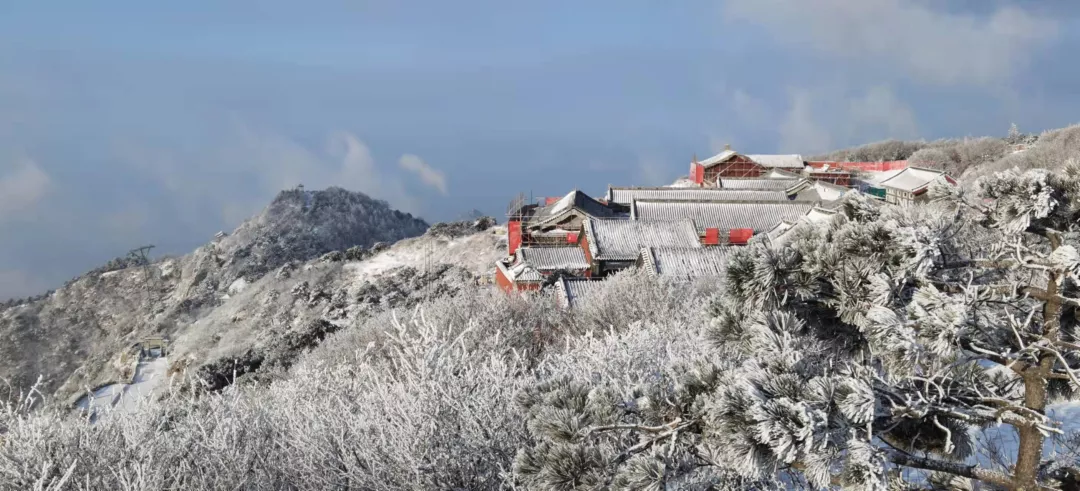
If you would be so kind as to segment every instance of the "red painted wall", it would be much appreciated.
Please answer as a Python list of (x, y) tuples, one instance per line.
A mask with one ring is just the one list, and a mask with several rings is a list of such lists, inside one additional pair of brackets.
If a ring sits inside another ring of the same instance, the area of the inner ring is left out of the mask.
[(582, 249), (586, 258), (587, 262), (592, 266), (593, 260), (586, 235), (580, 235), (578, 244)]
[(567, 243), (572, 244), (576, 244), (578, 241), (578, 233), (574, 232), (572, 232), (567, 234)]
[(719, 245), (719, 228), (705, 228), (705, 236), (703, 240), (703, 244), (708, 245)]
[(759, 177), (766, 169), (750, 159), (741, 155), (737, 155), (728, 161), (705, 169), (703, 180), (707, 183), (714, 185), (717, 177)]
[(513, 290), (513, 283), (503, 274), (502, 269), (496, 268), (495, 279), (497, 286), (504, 291), (509, 292)]
[(508, 236), (508, 255), (514, 255), (519, 247), (521, 246), (522, 236), (521, 221), (513, 220), (508, 222), (507, 226)]
[(747, 228), (743, 228), (741, 229), (731, 229), (729, 232), (729, 243), (735, 245), (746, 245), (753, 235), (753, 229)]
[(690, 178), (693, 182), (698, 184), (702, 184), (704, 180), (704, 167), (700, 164), (695, 162), (691, 164)]
[(817, 161), (815, 162), (806, 162), (810, 167), (819, 169), (827, 166), (831, 169), (837, 169), (853, 171), (875, 171), (877, 172), (903, 169), (908, 167), (908, 161), (861, 162), (843, 162)]

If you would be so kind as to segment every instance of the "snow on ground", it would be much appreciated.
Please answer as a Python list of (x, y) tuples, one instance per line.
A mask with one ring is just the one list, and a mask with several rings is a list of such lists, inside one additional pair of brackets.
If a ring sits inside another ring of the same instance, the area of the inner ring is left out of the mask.
[(248, 286), (248, 282), (242, 277), (236, 280), (228, 287), (227, 292), (230, 295), (234, 295), (243, 291)]
[(369, 279), (391, 270), (406, 266), (422, 270), (426, 265), (447, 263), (458, 265), (479, 274), (494, 269), (494, 262), (505, 255), (505, 236), (500, 236), (493, 232), (481, 233), (450, 239), (426, 236), (402, 241), (387, 250), (361, 261), (347, 264), (344, 268), (358, 280)]
[(125, 412), (133, 411), (141, 401), (146, 400), (161, 390), (166, 384), (168, 365), (167, 358), (159, 356), (139, 362), (131, 384), (113, 384), (93, 391), (92, 397), (85, 396), (75, 405), (81, 410), (88, 411), (92, 414), (98, 414), (103, 411), (114, 410)]

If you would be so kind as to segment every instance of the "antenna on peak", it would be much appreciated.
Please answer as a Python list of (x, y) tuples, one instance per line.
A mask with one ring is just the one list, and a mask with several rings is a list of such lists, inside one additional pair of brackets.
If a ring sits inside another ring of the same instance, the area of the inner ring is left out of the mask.
[(724, 147), (725, 150), (731, 150), (731, 145), (726, 143)]

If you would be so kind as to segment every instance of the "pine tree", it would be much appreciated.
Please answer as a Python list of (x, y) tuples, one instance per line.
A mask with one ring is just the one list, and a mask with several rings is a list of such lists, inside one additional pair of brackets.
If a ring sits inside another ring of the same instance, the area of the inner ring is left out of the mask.
[[(725, 489), (792, 487), (868, 489), (900, 489), (902, 471), (928, 470), (931, 482), (974, 483), (1014, 490), (1056, 489), (1076, 485), (1077, 461), (1043, 461), (1047, 440), (1063, 432), (1046, 414), (1049, 403), (1078, 397), (1080, 360), (1080, 168), (1071, 165), (1060, 175), (1041, 170), (1001, 173), (981, 180), (975, 195), (935, 185), (936, 204), (902, 210), (857, 197), (844, 201), (841, 213), (824, 226), (800, 226), (783, 247), (760, 244), (735, 252), (728, 265), (727, 292), (714, 304), (708, 334), (716, 354), (634, 387), (614, 387), (598, 381), (561, 380), (544, 384), (518, 397), (536, 444), (520, 451), (514, 466), (517, 479), (531, 489), (663, 489), (667, 486)], [(1019, 442), (1009, 467), (979, 466), (973, 459), (980, 429), (1002, 424), (1016, 429)]]

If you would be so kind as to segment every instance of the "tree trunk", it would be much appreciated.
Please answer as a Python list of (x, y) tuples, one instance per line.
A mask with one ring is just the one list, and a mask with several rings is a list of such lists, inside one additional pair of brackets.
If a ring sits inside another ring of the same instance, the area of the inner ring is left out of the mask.
[[(1038, 480), (1038, 472), (1042, 457), (1042, 453), (1045, 437), (1033, 426), (1018, 427), (1019, 444), (1015, 474), (1016, 489), (1024, 491), (1039, 489)], [(1030, 367), (1024, 372), (1024, 384), (1025, 388), (1024, 403), (1027, 408), (1044, 415), (1047, 398), (1048, 375), (1052, 372), (1056, 359), (1053, 354), (1042, 354), (1038, 365)], [(1055, 341), (1059, 338), (1061, 309), (1061, 303), (1057, 296), (1059, 292), (1058, 274), (1050, 272), (1046, 291), (1049, 297), (1043, 307), (1043, 336), (1050, 341)]]
[[(1037, 478), (1038, 469), (1041, 462), (1042, 453), (1045, 437), (1033, 426), (1022, 426), (1018, 428), (1019, 443), (1015, 474), (1016, 489), (1025, 491), (1039, 489)], [(1031, 375), (1025, 378), (1025, 407), (1042, 413), (1045, 407), (1046, 395), (1046, 379), (1038, 375)], [(1031, 367), (1028, 372), (1036, 372), (1040, 367)]]

